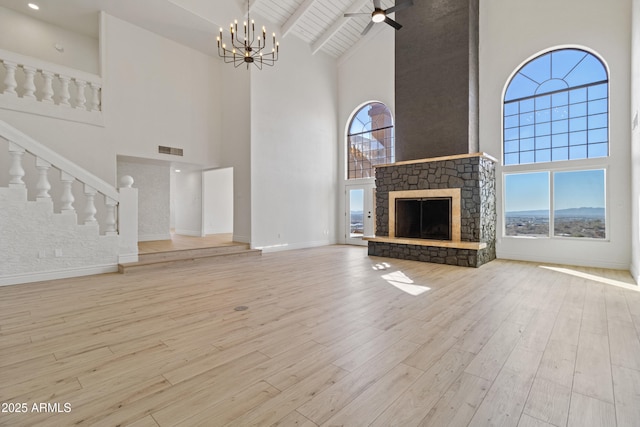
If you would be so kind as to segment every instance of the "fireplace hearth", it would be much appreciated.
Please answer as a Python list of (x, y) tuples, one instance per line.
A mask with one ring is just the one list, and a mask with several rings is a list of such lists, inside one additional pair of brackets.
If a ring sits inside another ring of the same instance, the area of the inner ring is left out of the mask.
[(496, 214), (495, 201), (495, 159), (484, 153), (477, 153), (401, 162), (376, 167), (376, 228), (375, 237), (367, 238), (370, 255), (476, 267), (495, 259)]

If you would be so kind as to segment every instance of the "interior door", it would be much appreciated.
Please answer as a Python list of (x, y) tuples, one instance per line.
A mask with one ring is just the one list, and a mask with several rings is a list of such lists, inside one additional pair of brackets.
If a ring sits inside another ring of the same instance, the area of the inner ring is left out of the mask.
[(345, 214), (346, 218), (345, 242), (348, 244), (361, 245), (365, 245), (368, 243), (362, 237), (374, 236), (374, 226), (375, 220), (374, 207), (374, 188), (373, 184), (346, 185), (346, 210)]

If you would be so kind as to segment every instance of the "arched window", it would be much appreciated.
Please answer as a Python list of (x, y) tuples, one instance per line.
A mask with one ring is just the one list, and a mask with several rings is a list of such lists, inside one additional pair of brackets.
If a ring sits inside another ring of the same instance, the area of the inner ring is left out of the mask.
[(526, 63), (514, 76), (506, 89), (503, 106), (504, 130), (503, 137), (504, 165), (510, 165), (583, 159), (609, 156), (608, 134), (608, 73), (602, 61), (588, 51), (572, 48), (550, 51)]
[(606, 158), (609, 154), (608, 72), (602, 60), (587, 51), (575, 48), (552, 50), (534, 58), (519, 69), (507, 85), (503, 102), (503, 131), (504, 236), (535, 238), (570, 238), (607, 239), (606, 163), (587, 159)]
[(384, 104), (377, 102), (370, 102), (362, 107), (354, 114), (348, 129), (347, 140), (348, 160), (347, 175), (348, 179), (367, 178), (374, 177), (374, 165), (391, 163), (395, 161), (393, 122), (391, 112)]

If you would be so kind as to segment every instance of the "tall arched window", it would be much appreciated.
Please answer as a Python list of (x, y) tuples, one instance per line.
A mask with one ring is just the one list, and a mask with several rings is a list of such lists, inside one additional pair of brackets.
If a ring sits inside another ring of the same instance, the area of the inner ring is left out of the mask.
[(537, 57), (526, 64), (514, 75), (507, 88), (504, 99), (504, 164), (508, 165), (582, 159), (608, 156), (608, 73), (602, 62), (591, 53), (578, 49), (563, 49), (552, 51)]
[(395, 161), (393, 122), (391, 112), (384, 104), (377, 102), (370, 102), (362, 107), (354, 114), (348, 129), (347, 140), (348, 160), (347, 175), (348, 179), (367, 178), (374, 177), (374, 165), (391, 163)]
[(578, 238), (607, 239), (606, 204), (606, 163), (592, 160), (609, 156), (608, 74), (604, 63), (596, 56), (582, 49), (568, 48), (550, 51), (538, 56), (518, 69), (506, 87), (503, 103), (504, 236), (535, 238)]

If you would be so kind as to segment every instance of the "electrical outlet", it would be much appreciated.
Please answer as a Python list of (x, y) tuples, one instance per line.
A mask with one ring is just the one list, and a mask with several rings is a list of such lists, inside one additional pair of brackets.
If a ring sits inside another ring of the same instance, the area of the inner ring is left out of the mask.
[(55, 257), (57, 258), (62, 257), (62, 249), (60, 248), (56, 248), (55, 251)]
[(39, 259), (43, 259), (46, 258), (46, 250), (42, 249), (41, 248), (38, 252), (38, 257)]

